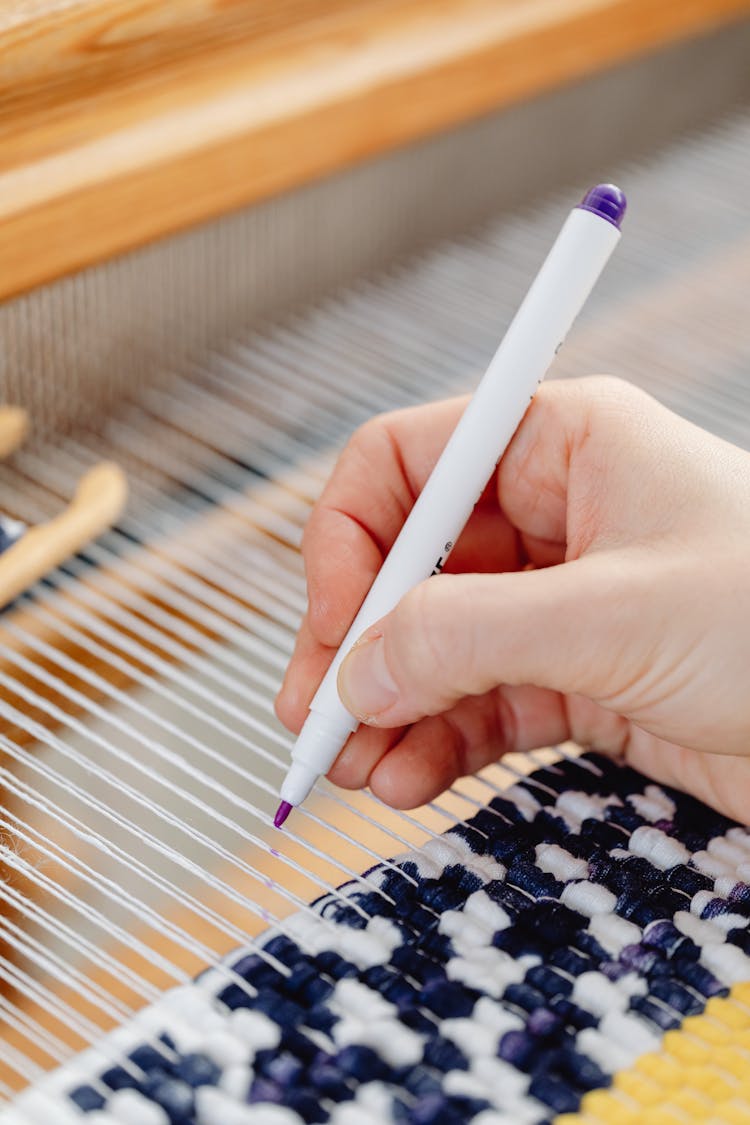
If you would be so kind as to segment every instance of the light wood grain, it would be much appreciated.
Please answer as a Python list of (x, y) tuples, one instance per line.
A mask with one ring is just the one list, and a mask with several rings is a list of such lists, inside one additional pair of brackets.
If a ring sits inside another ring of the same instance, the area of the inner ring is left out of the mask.
[(28, 0), (0, 18), (0, 297), (7, 296), (188, 225), (301, 184), (352, 163), (613, 64), (635, 54), (750, 13), (750, 0), (459, 0), (279, 0), (271, 5), (259, 0), (84, 0), (66, 4)]

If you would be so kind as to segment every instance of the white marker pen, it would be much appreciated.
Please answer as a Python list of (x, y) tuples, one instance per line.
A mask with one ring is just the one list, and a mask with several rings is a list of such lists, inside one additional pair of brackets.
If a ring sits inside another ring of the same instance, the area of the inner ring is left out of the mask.
[(280, 828), (293, 808), (305, 800), (319, 776), (327, 772), (358, 722), (343, 705), (336, 690), (339, 666), (361, 634), (395, 607), (404, 595), (424, 579), (439, 572), (521, 421), (537, 389), (620, 238), (620, 225), (627, 205), (624, 195), (616, 186), (605, 184), (593, 188), (570, 214), (391, 549), (311, 703), (310, 711), (293, 749), (291, 767), (281, 789), (281, 802), (273, 823)]

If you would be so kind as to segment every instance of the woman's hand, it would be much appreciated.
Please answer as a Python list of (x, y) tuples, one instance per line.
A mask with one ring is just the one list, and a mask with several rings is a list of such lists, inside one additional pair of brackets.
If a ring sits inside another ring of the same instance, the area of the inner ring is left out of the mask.
[[(340, 668), (339, 691), (346, 706), (365, 724), (351, 737), (328, 776), (347, 789), (367, 786), (394, 807), (412, 807), (435, 797), (461, 775), (473, 772), (509, 751), (528, 750), (570, 739), (620, 757), (655, 779), (682, 788), (736, 818), (747, 820), (750, 797), (750, 455), (680, 419), (629, 385), (607, 377), (548, 383), (539, 390), (440, 578), (426, 580), (365, 635)], [(276, 706), (281, 720), (296, 732), (305, 718), (309, 701), (466, 403), (454, 400), (377, 417), (354, 433), (309, 521), (303, 543), (310, 605)]]

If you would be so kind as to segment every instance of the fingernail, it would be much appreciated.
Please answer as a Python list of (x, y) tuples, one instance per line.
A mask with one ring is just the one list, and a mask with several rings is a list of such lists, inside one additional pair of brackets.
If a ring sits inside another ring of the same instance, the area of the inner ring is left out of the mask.
[(372, 723), (398, 699), (398, 689), (386, 665), (382, 634), (362, 638), (353, 648), (340, 667), (338, 675), (338, 687), (341, 698), (347, 709), (364, 722)]

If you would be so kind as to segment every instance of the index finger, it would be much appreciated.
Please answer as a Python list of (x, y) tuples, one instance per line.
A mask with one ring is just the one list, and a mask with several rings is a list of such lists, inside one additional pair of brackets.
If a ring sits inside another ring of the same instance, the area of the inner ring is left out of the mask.
[(308, 591), (308, 624), (314, 636), (322, 645), (336, 647), (340, 643), (461, 415), (468, 399), (463, 397), (424, 406), (409, 408), (375, 417), (357, 430), (347, 444), (306, 526), (302, 544)]

